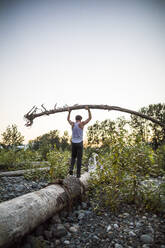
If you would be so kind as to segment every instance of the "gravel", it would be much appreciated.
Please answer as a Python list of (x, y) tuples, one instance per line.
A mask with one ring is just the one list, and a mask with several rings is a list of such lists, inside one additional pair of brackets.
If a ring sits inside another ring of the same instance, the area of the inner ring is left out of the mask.
[[(11, 248), (49, 248), (58, 247), (81, 248), (94, 248), (92, 247), (117, 248), (165, 248), (165, 216), (158, 215), (147, 212), (139, 212), (134, 205), (123, 205), (118, 213), (115, 214), (108, 209), (100, 209), (99, 213), (94, 211), (94, 205), (91, 199), (89, 199), (85, 202), (75, 202), (70, 213), (65, 208), (61, 213), (57, 214), (41, 225), (36, 228), (33, 232), (27, 235), (18, 242), (20, 243), (12, 244)], [(27, 181), (22, 175), (18, 177), (0, 177), (0, 201), (5, 201), (30, 192), (41, 189), (49, 183), (45, 181), (34, 182), (36, 181)]]

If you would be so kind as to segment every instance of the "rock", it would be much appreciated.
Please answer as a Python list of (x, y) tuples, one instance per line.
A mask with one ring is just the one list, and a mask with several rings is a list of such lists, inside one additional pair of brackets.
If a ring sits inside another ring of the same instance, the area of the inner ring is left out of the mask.
[[(35, 189), (36, 189), (38, 185), (37, 184), (36, 182), (32, 182), (31, 185), (32, 188)], [(39, 185), (40, 187), (40, 184)]]
[(143, 244), (142, 248), (150, 248), (150, 245), (148, 244)]
[(117, 243), (115, 244), (115, 248), (123, 248), (123, 246)]
[(59, 239), (56, 239), (54, 243), (55, 247), (58, 246), (60, 246), (61, 242)]
[(81, 205), (82, 209), (85, 209), (83, 210), (87, 209), (87, 203), (86, 202), (82, 202)]
[(85, 213), (81, 212), (80, 214), (79, 212), (78, 219), (78, 220), (82, 220), (85, 216)]
[(68, 212), (64, 210), (60, 213), (60, 217), (66, 218), (68, 216)]
[(128, 213), (123, 213), (123, 217), (126, 218), (130, 216), (130, 214)]
[(75, 233), (78, 232), (79, 228), (79, 226), (77, 225), (75, 225), (71, 227), (70, 226), (69, 230), (71, 233)]
[(27, 242), (30, 246), (31, 248), (42, 247), (42, 244), (46, 242), (42, 239), (42, 241), (39, 237), (35, 237), (31, 235), (28, 235), (27, 238)]
[(144, 225), (141, 223), (143, 222), (138, 221), (137, 223), (136, 221), (136, 227), (139, 228)]
[(145, 244), (151, 244), (153, 241), (153, 239), (151, 235), (149, 234), (143, 234), (142, 236), (141, 234), (140, 240)]
[(114, 224), (114, 227), (115, 229), (119, 229), (119, 225), (118, 224)]
[(93, 239), (98, 240), (99, 240), (99, 238), (96, 234), (95, 236), (94, 234)]
[(108, 225), (107, 229), (105, 230), (108, 232), (112, 229), (111, 225)]
[(61, 222), (61, 220), (58, 214), (54, 215), (51, 219), (51, 223), (54, 224), (60, 224)]
[(64, 223), (64, 227), (68, 230), (70, 229), (70, 225), (67, 221), (67, 223)]
[(16, 191), (19, 192), (23, 192), (25, 190), (25, 186), (23, 185), (16, 185), (15, 188)]
[(134, 237), (137, 235), (132, 231), (130, 231), (129, 234), (129, 236)]
[(44, 237), (47, 239), (45, 240), (50, 240), (52, 237), (52, 232), (47, 230), (44, 231)]
[(64, 225), (60, 224), (57, 224), (57, 225), (56, 229), (53, 230), (52, 233), (53, 231), (53, 236), (57, 238), (59, 238), (64, 237), (67, 233), (66, 229), (65, 229)]
[(31, 248), (31, 245), (28, 243), (27, 243), (21, 248)]
[(65, 240), (64, 243), (65, 245), (69, 245), (70, 243), (70, 241), (69, 240)]

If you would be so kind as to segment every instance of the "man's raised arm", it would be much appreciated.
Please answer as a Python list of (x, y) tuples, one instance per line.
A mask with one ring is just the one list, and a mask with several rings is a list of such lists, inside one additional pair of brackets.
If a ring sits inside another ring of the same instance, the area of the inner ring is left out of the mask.
[(82, 122), (84, 126), (85, 125), (92, 119), (92, 117), (91, 112), (88, 106), (84, 108), (87, 110), (88, 110), (88, 119), (86, 119), (86, 120)]
[(67, 119), (70, 125), (73, 126), (74, 123), (70, 120), (70, 115), (71, 111), (68, 107), (68, 115)]

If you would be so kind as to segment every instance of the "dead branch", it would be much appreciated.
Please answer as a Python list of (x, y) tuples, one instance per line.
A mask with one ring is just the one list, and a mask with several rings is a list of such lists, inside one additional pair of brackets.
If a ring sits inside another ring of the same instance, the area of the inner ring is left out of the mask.
[(37, 107), (35, 106), (26, 114), (24, 116), (26, 120), (26, 126), (30, 126), (34, 123), (33, 122), (34, 119), (44, 115), (49, 115), (61, 112), (67, 112), (69, 107), (70, 110), (74, 110), (85, 109), (86, 106), (90, 108), (91, 109), (99, 109), (111, 111), (112, 110), (123, 112), (131, 114), (144, 118), (153, 122), (165, 128), (165, 123), (160, 122), (160, 121), (136, 111), (131, 110), (115, 106), (105, 105), (80, 105), (76, 104), (72, 106), (68, 106), (66, 105), (62, 107), (58, 108), (56, 106), (58, 105), (56, 104), (54, 108), (50, 110), (47, 110), (42, 103), (41, 107), (45, 110), (40, 111), (42, 112), (36, 113)]

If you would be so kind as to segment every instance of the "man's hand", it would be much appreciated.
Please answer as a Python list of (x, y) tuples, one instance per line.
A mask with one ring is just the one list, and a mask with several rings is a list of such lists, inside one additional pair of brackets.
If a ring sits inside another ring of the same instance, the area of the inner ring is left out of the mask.
[(71, 109), (69, 107), (68, 110), (69, 114), (71, 111)]
[(87, 124), (91, 119), (92, 117), (91, 112), (88, 106), (85, 106), (85, 109), (88, 110), (88, 119), (82, 122), (83, 126)]

